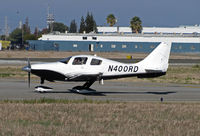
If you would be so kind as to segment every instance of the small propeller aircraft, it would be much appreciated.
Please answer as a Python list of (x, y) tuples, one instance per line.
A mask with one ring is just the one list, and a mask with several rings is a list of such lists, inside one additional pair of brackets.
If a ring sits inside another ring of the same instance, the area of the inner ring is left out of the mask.
[[(22, 70), (28, 72), (28, 83), (30, 88), (30, 75), (31, 73), (35, 75), (40, 77), (41, 81), (40, 83), (43, 84), (45, 80), (53, 82), (56, 81), (64, 81), (68, 82), (69, 81), (78, 82), (82, 81), (86, 83), (81, 86), (77, 86), (71, 89), (77, 92), (88, 91), (93, 90), (89, 88), (95, 81), (99, 81), (102, 85), (104, 80), (115, 79), (135, 76), (139, 78), (147, 78), (158, 77), (166, 74), (168, 67), (168, 63), (171, 47), (171, 43), (167, 43), (161, 42), (146, 58), (141, 61), (137, 63), (128, 64), (115, 61), (96, 56), (88, 55), (80, 55), (68, 57), (61, 60), (57, 62), (50, 63), (36, 64), (31, 64), (28, 58), (28, 65), (22, 68)], [(45, 91), (45, 89), (53, 89), (43, 86), (39, 86), (35, 89)]]

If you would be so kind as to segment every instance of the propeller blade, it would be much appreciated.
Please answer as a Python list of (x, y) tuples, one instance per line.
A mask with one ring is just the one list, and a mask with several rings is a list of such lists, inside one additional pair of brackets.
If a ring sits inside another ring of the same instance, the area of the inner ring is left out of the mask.
[(28, 85), (30, 89), (30, 78), (31, 70), (31, 66), (29, 58), (27, 60), (28, 65), (22, 68), (22, 70), (28, 72)]
[(30, 89), (30, 72), (28, 72), (28, 86)]
[(31, 68), (31, 66), (29, 58), (28, 58), (27, 62), (28, 60), (28, 68)]
[(28, 86), (30, 89), (30, 78), (31, 70), (31, 66), (29, 58), (28, 58), (27, 62), (28, 60), (28, 67), (29, 69), (28, 74)]

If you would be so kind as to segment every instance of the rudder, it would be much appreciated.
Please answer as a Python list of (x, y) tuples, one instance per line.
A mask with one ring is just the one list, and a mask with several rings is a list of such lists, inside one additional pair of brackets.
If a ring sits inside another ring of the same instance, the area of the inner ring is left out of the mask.
[(145, 59), (138, 63), (138, 64), (143, 66), (147, 72), (149, 70), (153, 70), (157, 71), (156, 70), (160, 71), (165, 72), (167, 71), (169, 58), (170, 54), (171, 47), (171, 43), (161, 42)]

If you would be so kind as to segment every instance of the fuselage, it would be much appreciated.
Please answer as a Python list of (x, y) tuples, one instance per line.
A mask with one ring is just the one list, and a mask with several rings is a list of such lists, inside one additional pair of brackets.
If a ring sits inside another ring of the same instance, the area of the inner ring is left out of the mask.
[(87, 55), (79, 55), (75, 56), (69, 57), (57, 62), (52, 63), (34, 64), (31, 65), (31, 73), (36, 75), (46, 80), (51, 81), (59, 80), (62, 81), (88, 81), (92, 79), (100, 80), (99, 79), (99, 78), (107, 80), (108, 79), (112, 79), (126, 77), (137, 76), (139, 77), (143, 75), (159, 76), (165, 74), (165, 71), (158, 72), (151, 74), (146, 72), (146, 71), (140, 63), (130, 64), (122, 63), (115, 61), (95, 56)]

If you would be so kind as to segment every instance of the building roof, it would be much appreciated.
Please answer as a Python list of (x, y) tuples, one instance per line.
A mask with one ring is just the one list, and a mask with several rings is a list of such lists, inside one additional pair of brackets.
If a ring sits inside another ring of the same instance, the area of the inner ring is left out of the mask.
[[(172, 34), (176, 33), (183, 34), (189, 34), (200, 33), (200, 26), (196, 25), (194, 26), (187, 26), (171, 27), (143, 27), (142, 33), (155, 33)], [(97, 27), (99, 33), (132, 33), (132, 31), (130, 27)]]

